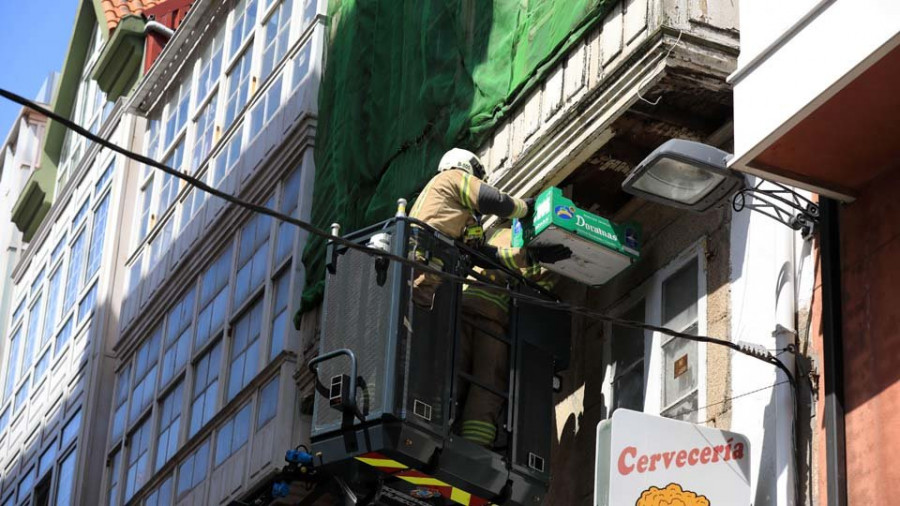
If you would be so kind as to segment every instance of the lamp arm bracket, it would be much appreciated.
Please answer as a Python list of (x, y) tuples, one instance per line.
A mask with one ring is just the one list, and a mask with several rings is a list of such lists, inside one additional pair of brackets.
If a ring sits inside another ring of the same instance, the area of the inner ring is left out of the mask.
[(760, 179), (758, 183), (751, 187), (745, 187), (735, 193), (732, 199), (732, 208), (737, 212), (747, 209), (758, 212), (793, 229), (802, 231), (804, 239), (810, 237), (819, 221), (819, 209), (817, 204), (788, 187), (779, 183)]

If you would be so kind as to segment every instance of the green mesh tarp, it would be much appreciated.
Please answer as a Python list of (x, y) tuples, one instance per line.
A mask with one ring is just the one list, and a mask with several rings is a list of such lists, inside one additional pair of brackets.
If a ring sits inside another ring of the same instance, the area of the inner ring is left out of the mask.
[[(452, 146), (475, 149), (509, 110), (546, 76), (547, 71), (600, 20), (613, 0), (329, 0), (331, 21), (325, 69), (319, 93), (319, 116), (315, 153), (317, 171), (312, 208), (312, 223), (324, 229), (336, 221), (346, 233), (393, 215), (398, 197), (412, 200), (435, 171), (439, 157)], [(301, 311), (308, 309), (321, 298), (324, 272), (324, 241), (311, 236), (303, 258), (308, 273)]]

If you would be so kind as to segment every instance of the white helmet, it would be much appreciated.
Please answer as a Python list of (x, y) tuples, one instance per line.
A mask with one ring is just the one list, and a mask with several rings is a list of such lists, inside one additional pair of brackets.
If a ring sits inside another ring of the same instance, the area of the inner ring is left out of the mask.
[(454, 169), (459, 169), (467, 172), (481, 179), (485, 177), (485, 170), (483, 165), (478, 156), (471, 152), (460, 148), (453, 148), (445, 153), (442, 157), (439, 163), (438, 172)]

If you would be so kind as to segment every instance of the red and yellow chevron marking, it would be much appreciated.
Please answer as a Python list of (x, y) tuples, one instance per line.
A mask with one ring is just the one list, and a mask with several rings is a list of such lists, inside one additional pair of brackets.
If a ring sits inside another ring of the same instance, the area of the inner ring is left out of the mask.
[(431, 476), (414, 469), (410, 469), (405, 465), (376, 452), (371, 452), (355, 458), (357, 460), (419, 487), (435, 490), (445, 497), (458, 504), (465, 506), (490, 506), (489, 501), (473, 495)]
[(388, 474), (392, 474), (400, 470), (409, 469), (406, 465), (388, 458), (378, 453), (372, 452), (355, 458), (359, 461), (376, 468)]

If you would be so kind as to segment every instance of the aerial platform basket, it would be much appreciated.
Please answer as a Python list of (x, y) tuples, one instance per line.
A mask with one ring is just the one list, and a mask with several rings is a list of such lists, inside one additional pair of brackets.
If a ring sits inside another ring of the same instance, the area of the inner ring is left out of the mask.
[[(459, 370), (461, 285), (447, 280), (439, 288), (430, 312), (411, 303), (411, 282), (415, 275), (413, 267), (333, 243), (329, 247), (319, 355), (310, 362), (317, 384), (310, 443), (319, 468), (342, 479), (361, 502), (384, 503), (537, 505), (542, 502), (549, 484), (554, 374), (568, 364), (571, 323), (569, 314), (539, 306), (513, 304), (508, 334), (498, 338), (510, 344), (509, 389), (492, 392), (505, 399), (497, 446), (485, 449), (455, 434), (461, 413), (462, 391), (476, 379)], [(403, 258), (412, 258), (414, 249), (450, 274), (468, 276), (473, 252), (413, 219), (400, 216), (343, 237), (352, 242), (374, 246)], [(534, 296), (547, 296), (521, 278), (511, 289)]]

